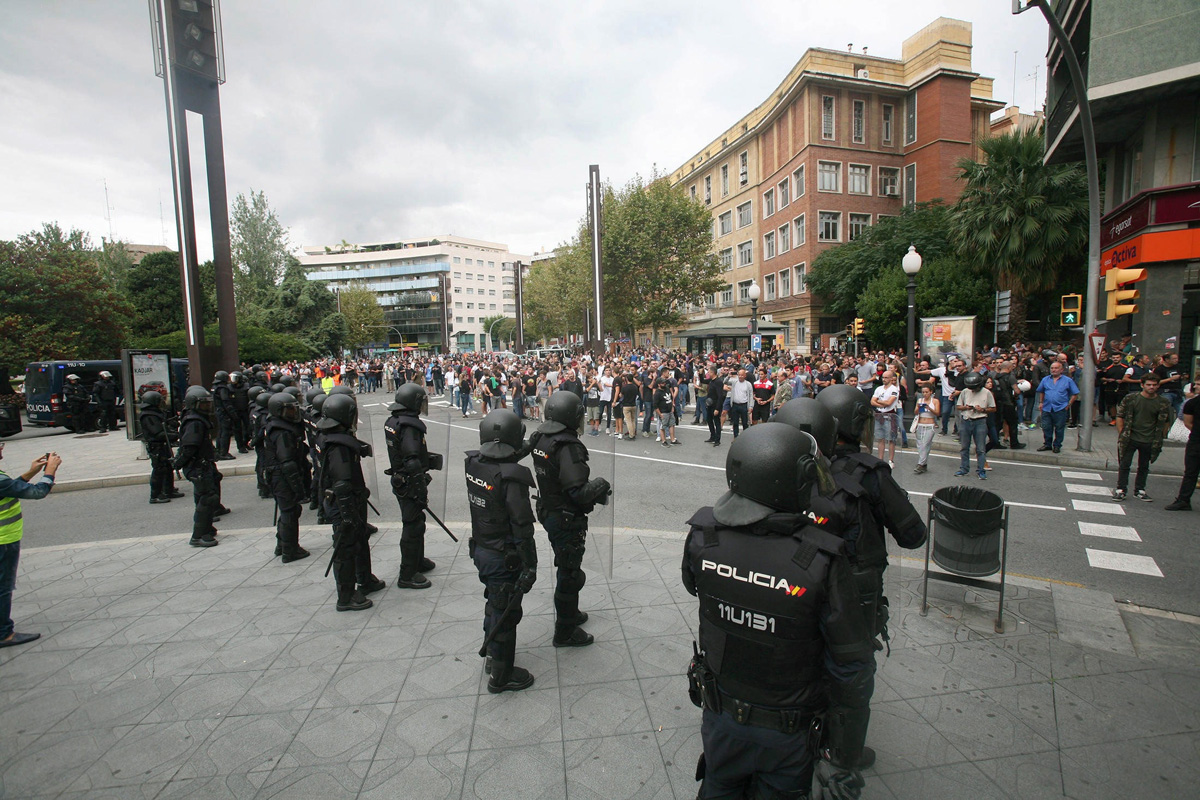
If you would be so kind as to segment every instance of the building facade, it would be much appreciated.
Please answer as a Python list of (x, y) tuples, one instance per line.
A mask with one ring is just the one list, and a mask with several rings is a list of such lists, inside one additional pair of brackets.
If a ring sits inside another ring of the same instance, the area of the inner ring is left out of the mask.
[(505, 244), (450, 235), (434, 238), (378, 243), (303, 247), (299, 259), (311, 280), (326, 281), (334, 292), (352, 285), (370, 288), (383, 308), (386, 325), (372, 349), (408, 347), (446, 352), (465, 352), (489, 347), (482, 320), (489, 317), (517, 315), (512, 262), (529, 262), (529, 257), (512, 253)]
[(904, 205), (939, 199), (953, 203), (961, 192), (954, 165), (962, 157), (979, 157), (978, 143), (989, 135), (989, 116), (1004, 104), (992, 100), (992, 82), (971, 69), (972, 29), (969, 22), (940, 18), (903, 42), (901, 59), (816, 48), (808, 49), (770, 97), (670, 174), (672, 182), (712, 208), (715, 251), (723, 264), (724, 288), (701, 303), (687, 304), (688, 327), (661, 333), (660, 344), (671, 339), (695, 351), (725, 346), (748, 347), (745, 319), (750, 313), (749, 287), (756, 281), (762, 293), (757, 306), (764, 327), (764, 347), (774, 342), (806, 354), (820, 337), (843, 330), (847, 320), (824, 313), (822, 300), (807, 289), (808, 269), (820, 251), (854, 239), (881, 218), (900, 213)]
[[(1129, 333), (1143, 353), (1177, 353), (1184, 368), (1193, 378), (1200, 369), (1200, 35), (1200, 6), (1193, 0), (1124, 0), (1062, 0), (1054, 5), (1083, 68), (1102, 170), (1101, 273), (1113, 267), (1145, 267), (1148, 279), (1132, 287), (1140, 290), (1139, 312), (1109, 321), (1099, 329), (1113, 339)], [(1047, 126), (1047, 160), (1053, 163), (1084, 160), (1079, 112), (1059, 45), (1052, 40), (1048, 49)], [(1099, 319), (1106, 313), (1102, 281), (1096, 295), (1100, 300)]]

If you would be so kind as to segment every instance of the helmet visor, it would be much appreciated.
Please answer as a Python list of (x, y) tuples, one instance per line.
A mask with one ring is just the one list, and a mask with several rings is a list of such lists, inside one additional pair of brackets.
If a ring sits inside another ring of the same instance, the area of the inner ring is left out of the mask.
[(831, 497), (836, 491), (836, 485), (832, 477), (829, 460), (823, 455), (818, 454), (815, 459), (817, 471), (817, 480), (814, 488), (821, 495), (825, 497)]

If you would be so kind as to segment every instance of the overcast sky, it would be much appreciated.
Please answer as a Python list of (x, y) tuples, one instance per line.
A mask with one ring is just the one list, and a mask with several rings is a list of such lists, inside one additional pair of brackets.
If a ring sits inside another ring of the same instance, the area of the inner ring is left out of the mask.
[[(662, 0), (356, 1), (226, 0), (221, 4), (227, 81), (221, 91), (228, 195), (263, 189), (295, 245), (424, 237), (450, 233), (506, 243), (518, 254), (545, 250), (569, 237), (583, 213), (588, 164), (599, 163), (603, 178), (621, 184), (637, 173), (674, 169), (768, 96), (808, 47), (869, 49), (871, 55), (899, 58), (902, 40), (943, 14), (974, 23), (974, 70), (996, 79), (995, 97), (1030, 110), (1045, 92), (1046, 25), (1037, 11), (1012, 17), (1010, 0), (846, 0), (842, 2)], [(1, 0), (0, 34), (0, 238), (11, 238), (49, 221), (89, 231), (95, 243), (110, 234), (128, 242), (176, 245), (162, 81), (154, 73), (146, 0)]]

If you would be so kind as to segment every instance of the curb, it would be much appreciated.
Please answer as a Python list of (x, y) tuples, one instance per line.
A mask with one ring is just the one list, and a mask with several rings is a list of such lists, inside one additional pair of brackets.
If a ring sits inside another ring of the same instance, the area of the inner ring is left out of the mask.
[[(59, 493), (64, 492), (145, 484), (149, 481), (150, 471), (138, 474), (121, 475), (99, 478), (75, 480), (56, 482), (53, 491)], [(253, 464), (243, 464), (219, 470), (223, 476), (242, 476), (255, 474), (255, 468)]]

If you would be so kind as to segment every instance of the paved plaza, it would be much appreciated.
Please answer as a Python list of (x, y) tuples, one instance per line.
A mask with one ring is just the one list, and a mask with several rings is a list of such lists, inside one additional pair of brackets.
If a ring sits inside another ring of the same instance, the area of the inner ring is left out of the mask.
[[(431, 591), (384, 590), (366, 613), (335, 613), (332, 580), (322, 576), (329, 553), (327, 529), (304, 525), (301, 535), (314, 557), (288, 566), (272, 558), (273, 530), (267, 527), (224, 531), (217, 549), (187, 548), (185, 532), (24, 550), (14, 608), (20, 630), (42, 631), (40, 642), (0, 651), (1, 797), (110, 798), (655, 798), (694, 798), (700, 712), (687, 701), (685, 673), (697, 608), (678, 580), (683, 532), (617, 536), (612, 580), (592, 568), (582, 599), (597, 643), (581, 650), (552, 648), (551, 555), (541, 534), (541, 578), (526, 602), (517, 662), (537, 675), (532, 690), (490, 696), (478, 654), (482, 592), (465, 547), (429, 532), (429, 553), (439, 564)], [(1006, 634), (992, 633), (996, 595), (933, 582), (930, 614), (919, 615), (920, 574), (905, 563), (888, 571), (893, 613), (891, 657), (880, 658), (869, 743), (880, 753), (863, 796), (869, 798), (1157, 798), (1190, 796), (1199, 775), (1200, 627), (1171, 615), (1116, 612), (1128, 636), (1079, 635), (1079, 598), (1037, 588), (1009, 586)], [(393, 583), (396, 525), (382, 526), (376, 573)]]

